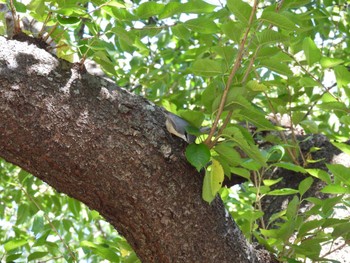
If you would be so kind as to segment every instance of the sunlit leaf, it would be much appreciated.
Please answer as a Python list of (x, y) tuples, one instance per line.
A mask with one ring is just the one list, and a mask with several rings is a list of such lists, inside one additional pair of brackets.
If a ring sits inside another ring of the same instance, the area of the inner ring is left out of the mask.
[(341, 64), (345, 61), (344, 60), (337, 58), (322, 57), (320, 61), (321, 66), (324, 68), (331, 68)]
[(267, 193), (267, 195), (278, 196), (289, 195), (298, 193), (298, 190), (293, 189), (289, 188), (285, 188), (281, 189), (273, 190)]
[(151, 1), (149, 2), (145, 2), (139, 5), (137, 9), (134, 11), (136, 15), (140, 18), (148, 18), (153, 16), (158, 15), (163, 11), (165, 5)]
[(339, 65), (337, 66), (335, 66), (334, 69), (335, 74), (338, 86), (340, 87), (344, 86), (345, 88), (350, 82), (350, 72), (345, 66)]
[(200, 18), (191, 19), (186, 21), (184, 24), (188, 29), (199, 33), (205, 34), (209, 34), (216, 33), (218, 30), (218, 28), (216, 24), (210, 19), (204, 17), (200, 17)]
[(283, 168), (289, 170), (302, 173), (306, 173), (307, 171), (302, 166), (296, 165), (292, 163), (282, 162), (273, 164), (275, 166)]
[(35, 252), (31, 253), (28, 257), (28, 261), (30, 261), (42, 258), (46, 256), (47, 254), (48, 256), (48, 252)]
[(256, 34), (259, 45), (263, 45), (272, 43), (276, 43), (288, 41), (288, 37), (276, 31), (270, 29), (266, 29)]
[(211, 172), (206, 170), (205, 175), (203, 180), (202, 191), (202, 197), (206, 202), (210, 203), (214, 200), (215, 196), (216, 195), (213, 195), (211, 187), (212, 175), (212, 173)]
[(249, 23), (249, 19), (252, 11), (252, 7), (247, 3), (241, 0), (228, 0), (227, 3), (227, 5), (229, 9), (235, 16), (238, 20), (247, 25)]
[(303, 46), (304, 54), (305, 54), (308, 65), (310, 66), (317, 62), (321, 59), (321, 52), (316, 45), (313, 40), (309, 37), (308, 37), (303, 40)]
[(287, 31), (292, 31), (296, 29), (296, 27), (295, 23), (286, 16), (283, 15), (276, 12), (270, 11), (267, 8), (262, 14), (261, 18), (259, 19), (265, 21), (282, 29), (289, 30)]
[(211, 179), (211, 190), (213, 195), (217, 195), (216, 194), (220, 189), (222, 186), (222, 185), (224, 178), (224, 173), (223, 169), (221, 165), (217, 160), (213, 159), (211, 167), (212, 178)]
[(307, 172), (311, 175), (329, 184), (331, 184), (331, 181), (330, 176), (326, 171), (319, 169), (306, 169)]
[(350, 187), (350, 168), (340, 164), (326, 164), (328, 169), (332, 172), (333, 176), (341, 182), (345, 183), (346, 184)]
[(345, 153), (349, 155), (350, 155), (350, 145), (343, 143), (335, 142), (331, 142), (333, 145)]
[(11, 240), (7, 242), (4, 244), (4, 248), (6, 251), (10, 251), (22, 246), (28, 243), (28, 241), (24, 239), (11, 239)]
[(220, 61), (213, 60), (209, 59), (197, 59), (192, 65), (191, 69), (194, 74), (206, 77), (209, 77), (224, 74), (226, 70), (225, 69), (223, 63)]

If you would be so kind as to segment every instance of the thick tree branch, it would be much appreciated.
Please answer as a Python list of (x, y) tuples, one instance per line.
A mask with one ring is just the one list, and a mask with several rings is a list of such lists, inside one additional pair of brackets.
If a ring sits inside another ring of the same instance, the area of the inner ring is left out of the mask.
[[(26, 43), (10, 41), (0, 37), (0, 156), (8, 161), (20, 166), (58, 190), (83, 202), (103, 215), (128, 241), (143, 262), (258, 262), (254, 251), (246, 242), (236, 225), (226, 212), (218, 197), (210, 206), (201, 199), (201, 177), (186, 161), (183, 154), (185, 145), (178, 138), (170, 138), (164, 127), (165, 120), (161, 109), (141, 98), (116, 87), (112, 82), (87, 74), (81, 74), (68, 63), (56, 59), (46, 52)], [(264, 259), (260, 262), (268, 262)]]

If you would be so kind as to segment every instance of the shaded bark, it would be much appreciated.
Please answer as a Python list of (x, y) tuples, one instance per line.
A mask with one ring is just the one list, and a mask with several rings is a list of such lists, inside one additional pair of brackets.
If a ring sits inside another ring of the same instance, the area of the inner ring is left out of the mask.
[(0, 156), (6, 160), (20, 166), (56, 189), (83, 202), (92, 209), (96, 210), (125, 237), (143, 262), (269, 262), (269, 254), (259, 254), (266, 257), (258, 260), (256, 251), (251, 248), (236, 225), (225, 210), (221, 201), (217, 197), (210, 206), (201, 199), (202, 182), (199, 174), (187, 162), (184, 156), (185, 145), (180, 139), (170, 137), (165, 128), (165, 118), (160, 108), (139, 97), (118, 88), (110, 81), (80, 72), (68, 63), (56, 59), (46, 52), (26, 43), (10, 41), (0, 37)]

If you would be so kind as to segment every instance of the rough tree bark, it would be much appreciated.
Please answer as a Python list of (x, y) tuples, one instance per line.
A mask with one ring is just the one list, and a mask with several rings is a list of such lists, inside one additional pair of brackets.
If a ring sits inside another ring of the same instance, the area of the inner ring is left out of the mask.
[(218, 198), (210, 206), (201, 199), (201, 177), (186, 161), (183, 154), (185, 145), (180, 139), (169, 137), (164, 126), (165, 120), (161, 109), (141, 98), (116, 87), (111, 81), (86, 74), (81, 74), (68, 63), (57, 59), (33, 45), (15, 41), (8, 41), (0, 36), (0, 156), (6, 160), (20, 166), (56, 189), (83, 202), (91, 208), (96, 210), (122, 234), (132, 246), (142, 262), (268, 262), (248, 244)]

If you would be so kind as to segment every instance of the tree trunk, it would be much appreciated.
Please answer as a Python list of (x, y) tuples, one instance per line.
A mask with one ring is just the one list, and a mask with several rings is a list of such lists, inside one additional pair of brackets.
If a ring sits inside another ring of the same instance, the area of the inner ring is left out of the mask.
[(58, 190), (81, 201), (91, 208), (96, 210), (125, 237), (143, 262), (268, 262), (267, 259), (259, 259), (225, 209), (218, 197), (209, 205), (201, 199), (201, 177), (187, 162), (184, 156), (185, 144), (180, 139), (170, 137), (165, 128), (165, 118), (161, 109), (142, 98), (116, 87), (111, 81), (80, 72), (77, 66), (72, 68), (68, 62), (61, 61), (33, 45), (15, 41), (8, 41), (0, 36), (0, 156), (26, 170)]

